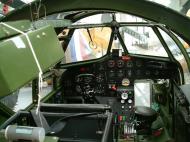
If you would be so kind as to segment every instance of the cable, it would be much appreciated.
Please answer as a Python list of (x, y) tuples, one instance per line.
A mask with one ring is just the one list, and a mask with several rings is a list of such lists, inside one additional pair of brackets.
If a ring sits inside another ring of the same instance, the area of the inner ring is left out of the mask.
[(37, 9), (37, 19), (39, 19), (40, 15), (40, 10), (42, 6), (44, 9), (44, 16), (46, 20), (46, 6), (40, 2), (42, 1), (40, 0), (39, 5)]

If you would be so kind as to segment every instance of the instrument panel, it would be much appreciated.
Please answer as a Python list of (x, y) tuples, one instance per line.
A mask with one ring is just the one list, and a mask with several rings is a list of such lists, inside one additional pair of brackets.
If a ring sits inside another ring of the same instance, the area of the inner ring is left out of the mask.
[[(135, 89), (134, 85), (137, 80), (149, 80), (153, 81), (159, 79), (175, 79), (178, 73), (176, 71), (178, 66), (174, 63), (167, 60), (150, 59), (139, 57), (128, 56), (124, 56), (120, 57), (111, 56), (103, 60), (88, 64), (70, 67), (64, 73), (62, 78), (63, 82), (63, 86), (64, 98), (65, 103), (80, 103), (95, 104), (93, 103), (102, 104), (106, 104), (111, 107), (112, 111), (114, 115), (114, 127), (127, 128), (123, 133), (128, 135), (135, 130), (132, 124), (134, 120), (134, 109), (136, 97)], [(140, 99), (144, 97), (140, 95)], [(150, 98), (153, 96), (150, 94)]]
[[(168, 79), (177, 77), (177, 65), (167, 59), (162, 60), (153, 58), (152, 59), (148, 58), (137, 57), (129, 56), (123, 56), (119, 57), (111, 56), (103, 61), (99, 61), (94, 63), (76, 66), (71, 67), (67, 68), (67, 70), (63, 75), (62, 79), (65, 92), (65, 95), (72, 95), (76, 96), (81, 94), (76, 93), (80, 90), (78, 86), (80, 83), (85, 84), (92, 84), (89, 86), (93, 86), (93, 88), (91, 88), (98, 97), (98, 95), (103, 96), (117, 96), (117, 93), (114, 91), (120, 86), (133, 86), (133, 82), (138, 79)], [(77, 88), (75, 89), (72, 88)]]

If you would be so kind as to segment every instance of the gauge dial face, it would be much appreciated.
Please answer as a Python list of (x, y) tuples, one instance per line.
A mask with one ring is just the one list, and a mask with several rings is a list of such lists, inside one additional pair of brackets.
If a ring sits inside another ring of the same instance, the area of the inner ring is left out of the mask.
[(132, 70), (130, 68), (127, 72), (127, 76), (130, 77), (132, 77)]
[(117, 75), (118, 78), (123, 78), (124, 76), (124, 71), (122, 70), (118, 70)]
[(136, 75), (138, 76), (142, 75), (142, 74), (141, 70), (136, 70)]
[(129, 86), (130, 84), (130, 80), (128, 78), (124, 78), (122, 81), (122, 85), (125, 86)]
[(151, 73), (148, 69), (145, 73), (148, 77)]
[(127, 67), (129, 68), (133, 67), (133, 62), (134, 61), (130, 60), (128, 61), (127, 62)]
[(114, 68), (115, 66), (115, 61), (113, 60), (109, 60), (107, 64), (109, 68)]
[(142, 61), (138, 60), (136, 62), (136, 66), (138, 67), (142, 67)]
[(117, 63), (117, 67), (120, 68), (124, 67), (125, 63), (123, 60), (118, 60)]
[(98, 68), (100, 72), (101, 71), (104, 70), (104, 64), (100, 64)]
[(115, 76), (115, 72), (112, 70), (110, 70), (108, 74), (110, 78), (116, 77)]

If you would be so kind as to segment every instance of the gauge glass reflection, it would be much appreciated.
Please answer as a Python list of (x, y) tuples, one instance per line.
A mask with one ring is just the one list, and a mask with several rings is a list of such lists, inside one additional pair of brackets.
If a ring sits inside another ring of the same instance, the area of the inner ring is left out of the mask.
[(118, 60), (117, 63), (117, 67), (120, 68), (124, 67), (125, 63), (123, 60)]
[(124, 78), (122, 81), (122, 86), (129, 86), (130, 84), (130, 80), (128, 78)]

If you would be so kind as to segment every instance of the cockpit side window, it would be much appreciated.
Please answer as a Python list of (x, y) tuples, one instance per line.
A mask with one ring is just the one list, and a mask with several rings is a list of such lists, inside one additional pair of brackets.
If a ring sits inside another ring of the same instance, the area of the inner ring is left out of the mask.
[(190, 58), (190, 45), (182, 39), (182, 38), (175, 34), (181, 42), (186, 50)]
[(165, 41), (174, 57), (181, 65), (182, 66), (184, 75), (185, 83), (188, 84), (190, 83), (190, 75), (186, 60), (185, 59), (185, 58), (181, 51), (177, 45), (174, 41), (166, 32), (159, 28), (159, 30)]

